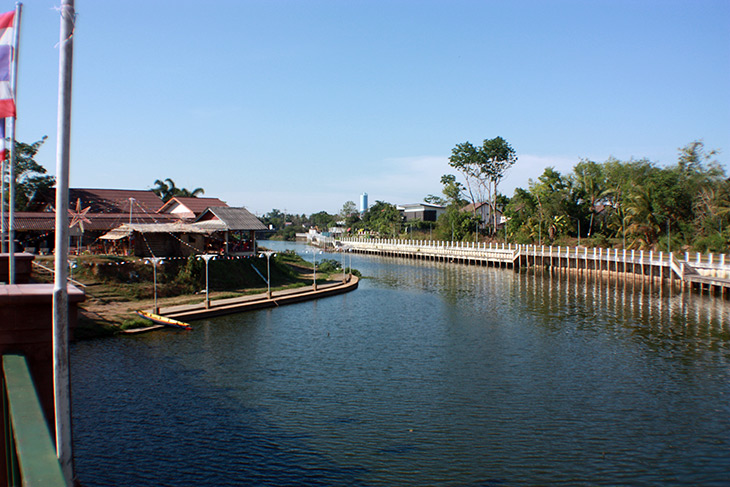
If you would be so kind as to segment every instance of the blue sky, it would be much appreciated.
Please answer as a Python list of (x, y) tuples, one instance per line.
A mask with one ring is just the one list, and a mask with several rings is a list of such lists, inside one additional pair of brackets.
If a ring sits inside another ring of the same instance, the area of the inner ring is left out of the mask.
[[(127, 0), (123, 2), (76, 0), (71, 175), (71, 187), (150, 189), (156, 179), (172, 178), (179, 187), (204, 187), (206, 194), (262, 214), (274, 208), (292, 213), (337, 212), (348, 199), (358, 203), (360, 194), (397, 204), (420, 202), (429, 193), (440, 194), (440, 175), (449, 173), (448, 156), (457, 143), (502, 136), (516, 149), (519, 159), (499, 189), (508, 195), (552, 165), (565, 174), (581, 159), (647, 158), (661, 165), (675, 163), (678, 148), (700, 138), (726, 164), (730, 148), (730, 4), (727, 0), (544, 0), (540, 1), (384, 0), (218, 0)], [(59, 1), (35, 0), (24, 5), (20, 52), (17, 137), (26, 143), (50, 136), (36, 159), (55, 174), (58, 73)]]

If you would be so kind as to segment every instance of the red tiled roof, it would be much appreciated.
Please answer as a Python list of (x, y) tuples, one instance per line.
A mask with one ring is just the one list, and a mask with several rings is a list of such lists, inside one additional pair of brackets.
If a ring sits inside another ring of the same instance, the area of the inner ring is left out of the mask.
[(129, 213), (130, 207), (130, 198), (134, 198), (134, 205), (131, 210), (133, 214), (138, 211), (144, 213), (155, 213), (163, 204), (162, 200), (151, 190), (136, 190), (102, 189), (71, 188), (69, 191), (69, 202), (71, 207), (74, 208), (78, 199), (81, 199), (81, 208), (91, 207), (90, 213)]
[[(55, 212), (17, 212), (15, 215), (15, 223), (14, 227), (16, 232), (29, 231), (55, 231)], [(84, 222), (84, 227), (85, 231), (108, 231), (121, 225), (129, 222), (129, 213), (88, 213), (85, 215), (91, 223)], [(179, 220), (171, 215), (149, 214), (133, 214), (132, 221), (135, 223), (170, 223)]]

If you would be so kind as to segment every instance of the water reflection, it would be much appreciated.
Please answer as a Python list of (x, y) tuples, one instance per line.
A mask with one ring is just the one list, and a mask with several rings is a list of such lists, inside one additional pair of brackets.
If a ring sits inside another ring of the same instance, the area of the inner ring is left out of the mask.
[[(192, 333), (165, 333), (76, 344), (73, 354), (74, 406), (79, 473), (84, 485), (400, 485), (455, 485), (630, 484), (721, 485), (730, 469), (729, 351), (727, 303), (718, 299), (675, 292), (647, 282), (598, 279), (589, 275), (558, 275), (355, 254), (352, 264), (366, 276), (357, 291), (317, 301), (200, 321)], [(118, 451), (143, 451), (144, 461), (113, 456)]]

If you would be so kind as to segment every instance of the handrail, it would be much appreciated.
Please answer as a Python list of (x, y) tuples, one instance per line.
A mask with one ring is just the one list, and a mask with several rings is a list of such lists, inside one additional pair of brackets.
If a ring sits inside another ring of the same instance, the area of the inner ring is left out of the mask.
[[(36, 266), (50, 273), (52, 274), (50, 275), (55, 275), (55, 270), (47, 267), (35, 261), (32, 261), (32, 265)], [(69, 277), (67, 277), (67, 281), (70, 282), (76, 286), (84, 288), (86, 287), (86, 285), (73, 279)]]
[(5, 434), (7, 477), (7, 485), (56, 487), (67, 486), (55, 450), (51, 434), (45, 420), (25, 356), (19, 355), (2, 355), (2, 374), (1, 378), (3, 391), (2, 397)]

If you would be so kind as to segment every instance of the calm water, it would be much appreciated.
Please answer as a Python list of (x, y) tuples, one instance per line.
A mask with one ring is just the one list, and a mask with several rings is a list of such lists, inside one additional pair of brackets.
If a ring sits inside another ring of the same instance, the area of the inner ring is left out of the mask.
[(399, 485), (492, 486), (561, 484), (574, 485), (726, 485), (730, 477), (730, 308), (721, 301), (694, 296), (672, 295), (666, 289), (569, 279), (495, 269), (354, 255), (351, 263), (368, 277), (355, 292), (323, 300), (196, 322), (194, 332), (169, 331), (79, 343), (72, 350), (75, 452), (78, 475), (85, 486), (296, 485)]

